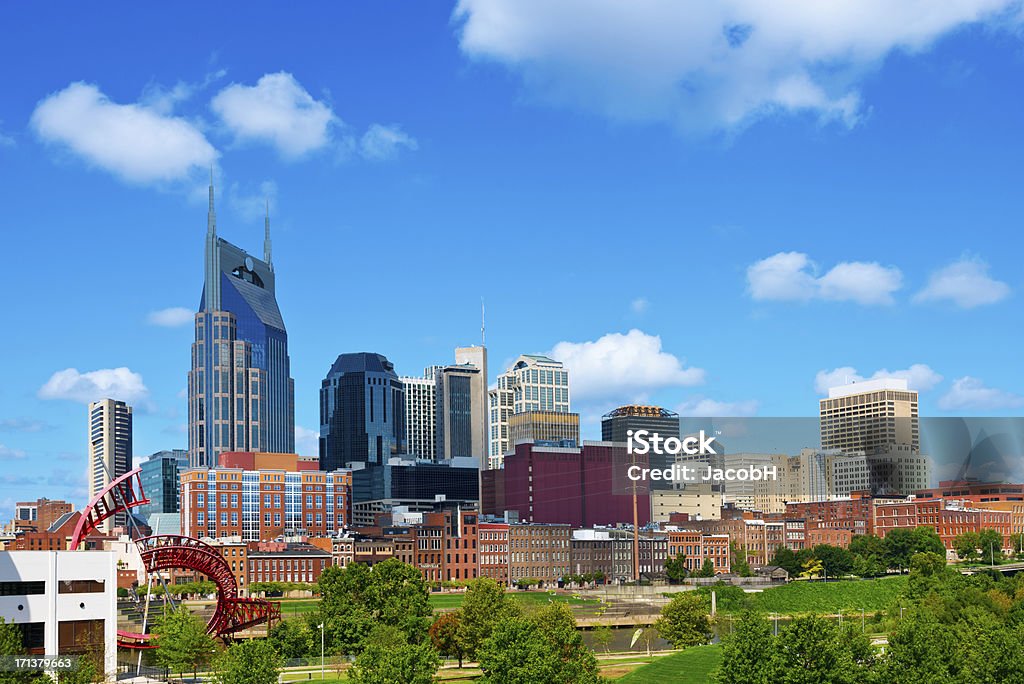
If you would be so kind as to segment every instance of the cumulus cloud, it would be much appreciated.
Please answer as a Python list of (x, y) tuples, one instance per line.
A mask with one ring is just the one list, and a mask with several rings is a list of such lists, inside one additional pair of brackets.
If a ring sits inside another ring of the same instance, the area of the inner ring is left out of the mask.
[(902, 273), (897, 267), (883, 266), (875, 262), (841, 262), (821, 276), (817, 276), (817, 266), (806, 254), (798, 252), (780, 252), (756, 262), (747, 268), (748, 291), (753, 299), (761, 301), (809, 301), (813, 299), (836, 301), (849, 301), (864, 305), (888, 305), (895, 303), (892, 294), (902, 287)]
[(683, 361), (662, 349), (660, 336), (650, 335), (633, 328), (627, 334), (609, 333), (594, 341), (578, 342), (560, 341), (548, 354), (551, 358), (561, 361), (569, 370), (573, 400), (612, 398), (618, 400), (636, 400), (659, 388), (697, 385), (704, 382), (705, 372), (700, 368), (686, 367)]
[(257, 141), (272, 144), (284, 158), (296, 158), (329, 145), (332, 139), (332, 128), (341, 123), (329, 106), (315, 98), (288, 72), (279, 72), (262, 76), (253, 87), (234, 83), (220, 91), (212, 100), (211, 106), (227, 128), (241, 141)]
[(726, 402), (703, 397), (694, 397), (685, 401), (674, 409), (682, 416), (701, 417), (744, 417), (756, 415), (760, 403), (756, 400), (744, 400), (733, 402)]
[(918, 391), (927, 391), (938, 385), (944, 377), (925, 364), (913, 364), (907, 369), (891, 371), (883, 368), (868, 376), (861, 375), (856, 368), (849, 366), (840, 367), (830, 370), (820, 370), (815, 377), (815, 388), (818, 393), (824, 395), (828, 393), (829, 388), (838, 387), (846, 384), (884, 378), (895, 378), (907, 380), (909, 388)]
[(125, 367), (102, 369), (81, 373), (75, 367), (55, 372), (39, 390), (37, 395), (42, 399), (60, 399), (88, 403), (103, 398), (111, 398), (131, 403), (147, 398), (149, 393), (141, 375)]
[(121, 104), (113, 102), (93, 84), (76, 82), (42, 100), (32, 114), (30, 126), (42, 141), (66, 149), (91, 164), (110, 172), (128, 182), (141, 183), (176, 181), (186, 178), (194, 169), (206, 169), (217, 159), (218, 153), (198, 128), (184, 118), (175, 117), (141, 104)]
[(296, 450), (300, 455), (311, 456), (318, 455), (319, 451), (319, 432), (297, 425), (295, 427), (295, 442)]
[(4, 444), (0, 444), (0, 461), (7, 460), (14, 460), (23, 459), (26, 455), (24, 451), (8, 447)]
[(996, 280), (989, 276), (989, 265), (977, 257), (965, 257), (936, 271), (930, 275), (927, 285), (913, 297), (915, 302), (947, 301), (966, 309), (996, 303), (1008, 297), (1011, 289), (1006, 283)]
[(152, 325), (163, 327), (180, 327), (190, 324), (194, 319), (194, 312), (188, 308), (182, 307), (171, 307), (150, 312), (147, 317), (147, 321)]
[(935, 40), (965, 25), (1000, 22), (1017, 0), (969, 0), (941, 3), (923, 1), (839, 0), (827, 3), (766, 3), (755, 0), (725, 0), (682, 4), (668, 0), (563, 0), (459, 0), (452, 17), (457, 21), (461, 51), (473, 59), (494, 61), (522, 75), (528, 94), (545, 101), (588, 109), (618, 119), (668, 122), (684, 130), (735, 129), (772, 114), (808, 113), (822, 122), (834, 120), (851, 127), (863, 117), (867, 107), (859, 92), (859, 83), (892, 52), (918, 53), (927, 50)]
[(385, 126), (380, 124), (372, 124), (359, 140), (359, 151), (362, 157), (371, 161), (385, 161), (395, 159), (403, 149), (414, 151), (418, 149), (418, 143), (413, 137), (402, 131), (400, 127), (396, 125)]
[(1024, 406), (1024, 397), (1013, 393), (985, 386), (982, 380), (968, 375), (955, 380), (949, 391), (939, 399), (938, 404), (939, 408), (946, 411), (970, 409), (979, 410), (997, 410), (1019, 408)]
[(9, 432), (37, 433), (49, 430), (51, 427), (48, 423), (39, 420), (26, 418), (13, 418), (11, 419), (4, 419), (0, 420), (0, 431)]

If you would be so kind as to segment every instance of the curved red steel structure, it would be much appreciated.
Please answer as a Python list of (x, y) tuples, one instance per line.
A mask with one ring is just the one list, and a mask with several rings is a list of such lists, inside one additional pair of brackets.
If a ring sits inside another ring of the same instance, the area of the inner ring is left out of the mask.
[[(280, 619), (280, 605), (261, 599), (239, 597), (237, 584), (228, 563), (215, 548), (197, 539), (181, 535), (152, 535), (134, 540), (147, 572), (156, 572), (172, 568), (190, 569), (209, 577), (217, 588), (217, 605), (207, 627), (208, 633), (223, 638), (263, 622), (272, 623)], [(139, 474), (142, 469), (136, 469), (111, 482), (107, 487), (93, 498), (82, 512), (74, 533), (70, 548), (74, 550), (80, 547), (87, 535), (96, 530), (101, 523), (112, 516), (149, 502), (143, 491)], [(118, 644), (124, 648), (139, 649), (156, 647), (151, 635), (118, 630)]]

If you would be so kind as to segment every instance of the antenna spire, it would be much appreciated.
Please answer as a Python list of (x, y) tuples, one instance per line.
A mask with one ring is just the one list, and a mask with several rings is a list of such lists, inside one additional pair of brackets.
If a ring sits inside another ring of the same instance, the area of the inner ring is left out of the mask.
[(264, 252), (264, 260), (273, 271), (272, 260), (271, 256), (272, 252), (270, 230), (269, 203), (269, 198), (266, 202), (265, 229)]

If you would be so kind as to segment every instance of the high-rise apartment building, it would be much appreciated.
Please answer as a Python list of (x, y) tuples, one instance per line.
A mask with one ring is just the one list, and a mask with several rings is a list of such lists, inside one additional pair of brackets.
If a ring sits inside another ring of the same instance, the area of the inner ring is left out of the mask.
[(403, 384), (394, 370), (393, 365), (384, 355), (361, 352), (339, 354), (322, 383), (320, 393), (320, 431), (319, 454), (321, 470), (330, 472), (354, 463), (373, 465), (385, 464), (390, 457), (406, 453), (406, 414)]
[[(89, 404), (88, 477), (88, 496), (90, 500), (114, 480), (132, 470), (132, 408), (122, 401), (106, 398)], [(99, 529), (105, 533), (109, 533), (113, 526), (124, 526), (127, 521), (123, 513), (103, 521)]]
[(918, 392), (909, 389), (906, 379), (883, 378), (849, 384), (829, 389), (829, 397), (819, 401), (821, 449), (826, 450), (840, 450), (846, 453), (860, 452), (868, 455), (887, 452), (893, 445), (907, 445), (917, 453), (920, 448), (918, 405)]
[(487, 437), (485, 429), (485, 418), (481, 414), (485, 405), (486, 380), (481, 369), (472, 363), (444, 366), (437, 371), (435, 379), (436, 393), (436, 459), (440, 461), (460, 457), (474, 457), (482, 460), (487, 452)]
[(434, 460), (436, 456), (436, 372), (442, 367), (438, 366), (430, 366), (425, 369), (422, 377), (414, 377), (404, 376), (400, 378), (405, 391), (405, 413), (406, 447), (408, 454), (420, 458)]
[(488, 411), (489, 433), (488, 467), (493, 469), (502, 467), (504, 455), (514, 448), (509, 431), (509, 419), (515, 413), (538, 410), (570, 413), (570, 395), (568, 371), (564, 368), (562, 363), (541, 355), (522, 355), (506, 372), (498, 376), (495, 387), (488, 392)]
[(271, 259), (269, 215), (265, 221), (264, 255), (262, 260), (217, 236), (213, 186), (211, 178), (205, 253), (205, 281), (200, 309), (195, 318), (195, 341), (192, 346), (192, 366), (188, 377), (189, 415), (189, 459), (192, 467), (208, 467), (216, 464), (218, 454), (227, 451), (294, 451), (294, 385), (290, 373), (287, 332), (275, 295), (275, 274)]
[(189, 467), (187, 450), (176, 449), (156, 452), (140, 464), (140, 479), (143, 490), (151, 503), (138, 507), (137, 511), (139, 515), (148, 519), (152, 514), (173, 514), (179, 512), (180, 498), (180, 474)]

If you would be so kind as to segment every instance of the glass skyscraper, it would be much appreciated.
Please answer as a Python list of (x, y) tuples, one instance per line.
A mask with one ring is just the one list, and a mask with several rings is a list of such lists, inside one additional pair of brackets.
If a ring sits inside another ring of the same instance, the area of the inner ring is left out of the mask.
[(186, 450), (176, 449), (156, 452), (140, 464), (140, 480), (144, 492), (151, 503), (138, 507), (137, 514), (147, 519), (153, 514), (179, 513), (180, 499), (180, 473), (188, 468), (188, 458)]
[(189, 411), (189, 462), (192, 467), (214, 467), (221, 452), (229, 451), (294, 452), (294, 384), (290, 374), (287, 333), (275, 296), (275, 275), (271, 259), (269, 215), (265, 222), (264, 256), (261, 260), (217, 236), (213, 186), (211, 178), (205, 253), (205, 275), (202, 299), (195, 320), (195, 341), (192, 346), (192, 364), (188, 379)]
[(320, 469), (329, 472), (353, 463), (364, 463), (368, 466), (385, 464), (391, 456), (405, 453), (405, 420), (404, 387), (391, 362), (384, 355), (363, 352), (340, 354), (322, 383), (320, 394), (320, 436), (319, 449)]

